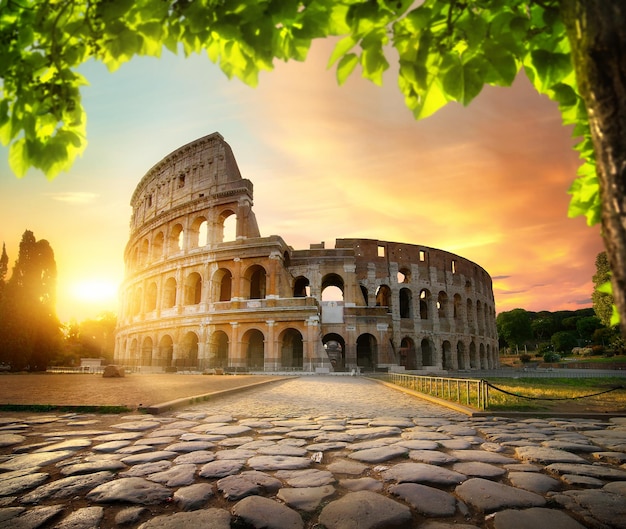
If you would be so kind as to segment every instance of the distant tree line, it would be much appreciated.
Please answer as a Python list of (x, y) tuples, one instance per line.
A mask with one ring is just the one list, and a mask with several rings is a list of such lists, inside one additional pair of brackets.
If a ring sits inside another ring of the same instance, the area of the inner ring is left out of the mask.
[(619, 332), (614, 315), (615, 311), (613, 297), (604, 286), (610, 281), (610, 272), (606, 252), (601, 252), (596, 259), (596, 273), (593, 277), (594, 289), (592, 296), (593, 307), (570, 311), (561, 311), (551, 312), (547, 311), (533, 312), (519, 308), (500, 313), (496, 320), (501, 350), (507, 347), (516, 352), (522, 349), (530, 349), (542, 354), (547, 362), (558, 358), (554, 355), (569, 355), (576, 348), (591, 350), (593, 354), (622, 354), (626, 351), (624, 341)]
[(64, 328), (65, 338), (63, 348), (50, 364), (58, 366), (80, 366), (80, 359), (86, 357), (103, 359), (103, 365), (112, 362), (114, 349), (114, 339), (117, 320), (116, 315), (111, 312), (104, 312), (97, 317), (79, 322), (75, 320), (70, 321)]
[(47, 240), (36, 240), (32, 231), (26, 230), (21, 239), (18, 256), (9, 279), (7, 280), (9, 258), (4, 243), (0, 263), (0, 363), (4, 369), (42, 371), (46, 370), (50, 359), (59, 352), (62, 342), (61, 326), (56, 314), (56, 290), (57, 270), (53, 251)]
[(56, 293), (57, 271), (54, 253), (47, 240), (36, 240), (32, 231), (26, 230), (21, 239), (18, 256), (9, 277), (9, 259), (4, 243), (0, 260), (0, 369), (15, 371), (45, 371), (50, 365), (79, 366), (81, 357), (102, 358), (106, 361), (112, 359), (116, 316), (111, 313), (104, 313), (98, 317), (79, 323), (75, 320), (64, 326), (60, 323), (56, 314)]

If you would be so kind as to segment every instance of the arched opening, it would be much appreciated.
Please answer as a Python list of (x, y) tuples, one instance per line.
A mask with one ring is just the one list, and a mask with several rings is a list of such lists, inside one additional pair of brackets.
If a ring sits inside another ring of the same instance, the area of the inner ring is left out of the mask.
[(150, 337), (146, 337), (143, 341), (141, 349), (141, 356), (140, 365), (143, 366), (148, 366), (146, 367), (152, 366), (153, 346), (153, 342)]
[(202, 280), (201, 276), (197, 272), (193, 272), (187, 276), (185, 283), (184, 298), (185, 296), (184, 303), (186, 305), (195, 305), (201, 303), (202, 284)]
[(230, 210), (223, 211), (219, 219), (219, 228), (221, 232), (221, 237), (218, 238), (216, 242), (231, 242), (237, 240), (237, 217), (235, 213)]
[(429, 290), (423, 289), (420, 293), (420, 320), (428, 320), (430, 315), (429, 304), (430, 306), (430, 300), (431, 296)]
[(412, 291), (408, 288), (402, 288), (399, 294), (400, 314), (400, 318), (404, 319), (408, 319), (412, 318)]
[(246, 271), (245, 278), (249, 284), (249, 299), (264, 299), (266, 295), (266, 271), (261, 265), (253, 265)]
[(213, 334), (212, 338), (213, 356), (210, 363), (211, 363), (210, 367), (219, 368), (224, 368), (228, 366), (229, 350), (229, 342), (228, 335), (223, 331), (217, 331)]
[(164, 289), (163, 294), (163, 308), (173, 308), (176, 304), (176, 296), (177, 284), (175, 278), (171, 277), (166, 280)]
[(211, 301), (230, 301), (232, 296), (232, 274), (229, 269), (221, 268), (214, 273), (211, 285), (212, 292), (211, 293)]
[(438, 318), (441, 320), (446, 320), (448, 316), (448, 297), (446, 292), (440, 291), (438, 295), (437, 307), (438, 313)]
[(242, 339), (242, 343), (246, 352), (246, 366), (252, 370), (264, 370), (264, 335), (259, 330), (253, 329), (245, 333)]
[(159, 343), (157, 365), (166, 368), (172, 366), (173, 354), (173, 342), (172, 338), (168, 335), (164, 335), (161, 339)]
[(446, 340), (442, 344), (442, 365), (443, 369), (449, 370), (454, 368), (452, 353), (452, 347), (450, 342)]
[(322, 301), (344, 301), (344, 282), (342, 277), (334, 273), (332, 274), (328, 274), (322, 278), (321, 293)]
[(148, 286), (146, 294), (146, 311), (148, 312), (156, 310), (157, 300), (157, 287), (156, 282), (152, 281)]
[(399, 361), (400, 365), (404, 366), (406, 370), (413, 370), (417, 368), (416, 357), (416, 353), (414, 341), (408, 337), (404, 337), (401, 341), (399, 352)]
[(198, 337), (195, 333), (190, 331), (185, 334), (180, 347), (175, 364), (178, 369), (188, 370), (193, 369), (197, 369), (198, 359)]
[(345, 370), (345, 341), (342, 336), (334, 333), (329, 333), (322, 338), (323, 345), (334, 371), (340, 372)]
[(434, 364), (433, 352), (433, 348), (430, 340), (426, 339), (422, 339), (420, 347), (421, 347), (422, 366), (433, 366)]
[(164, 233), (161, 231), (156, 234), (157, 235), (154, 237), (153, 244), (151, 253), (152, 261), (160, 260), (163, 256), (164, 240)]
[(303, 338), (301, 333), (295, 329), (287, 329), (282, 333), (280, 338), (281, 346), (281, 364), (283, 368), (301, 370), (303, 366)]
[(172, 227), (170, 235), (169, 242), (169, 253), (174, 254), (178, 253), (183, 250), (184, 246), (184, 233), (182, 224), (177, 224)]
[(357, 364), (361, 369), (363, 371), (373, 371), (376, 365), (377, 349), (377, 342), (375, 337), (370, 334), (366, 333), (359, 336), (357, 340)]
[(388, 308), (387, 312), (391, 312), (392, 308), (391, 293), (391, 288), (387, 285), (380, 285), (376, 291), (376, 306), (381, 307), (386, 307)]
[(465, 344), (460, 340), (457, 344), (457, 360), (459, 369), (464, 370), (469, 368), (466, 361)]
[(398, 283), (410, 283), (411, 279), (411, 272), (409, 268), (404, 267), (399, 269), (399, 271), (397, 275)]
[(309, 279), (303, 276), (298, 276), (294, 282), (293, 297), (306, 297), (310, 296), (310, 284)]
[(191, 226), (189, 236), (189, 240), (190, 248), (194, 248), (203, 247), (207, 244), (208, 225), (207, 221), (205, 217), (197, 217), (193, 222)]
[(469, 354), (470, 366), (471, 369), (479, 369), (480, 367), (480, 361), (478, 357), (477, 350), (474, 341), (470, 342)]

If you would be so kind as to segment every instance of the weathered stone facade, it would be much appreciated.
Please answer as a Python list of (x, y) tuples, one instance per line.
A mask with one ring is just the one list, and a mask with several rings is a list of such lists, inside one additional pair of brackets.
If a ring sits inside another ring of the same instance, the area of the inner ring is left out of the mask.
[[(126, 276), (121, 291), (115, 357), (118, 364), (143, 370), (196, 369), (287, 371), (351, 371), (355, 369), (429, 370), (493, 368), (498, 363), (494, 300), (490, 275), (475, 263), (451, 253), (423, 246), (366, 239), (338, 239), (333, 249), (315, 243), (307, 250), (294, 250), (279, 236), (261, 237), (253, 210), (253, 187), (251, 181), (242, 178), (231, 150), (220, 134), (214, 133), (181, 147), (163, 159), (144, 176), (131, 198), (132, 214), (129, 239), (125, 252)], [(229, 237), (225, 226), (236, 218), (235, 233)]]

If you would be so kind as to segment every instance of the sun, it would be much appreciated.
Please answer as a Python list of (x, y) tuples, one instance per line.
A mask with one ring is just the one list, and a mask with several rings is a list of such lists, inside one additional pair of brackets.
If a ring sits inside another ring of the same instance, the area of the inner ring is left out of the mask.
[(118, 285), (114, 281), (99, 279), (86, 279), (75, 282), (71, 285), (72, 298), (85, 302), (95, 303), (98, 302), (105, 302), (115, 300), (117, 296)]

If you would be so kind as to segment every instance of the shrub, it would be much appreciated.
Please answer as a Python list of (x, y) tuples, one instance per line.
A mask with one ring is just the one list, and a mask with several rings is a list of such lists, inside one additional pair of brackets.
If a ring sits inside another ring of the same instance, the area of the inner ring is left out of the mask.
[(529, 354), (525, 353), (520, 355), (520, 359), (521, 363), (525, 364), (530, 362), (531, 358), (531, 357)]
[(559, 354), (552, 352), (546, 352), (543, 356), (544, 362), (549, 363), (559, 362), (561, 358)]

